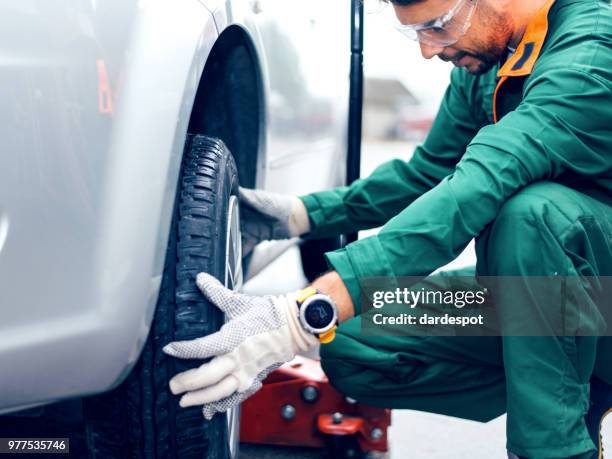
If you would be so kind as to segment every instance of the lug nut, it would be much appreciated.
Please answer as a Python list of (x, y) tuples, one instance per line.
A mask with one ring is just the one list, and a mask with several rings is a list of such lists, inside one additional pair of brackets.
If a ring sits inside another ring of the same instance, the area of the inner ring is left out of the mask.
[(281, 414), (282, 418), (286, 420), (290, 420), (294, 419), (296, 415), (296, 411), (295, 407), (289, 404), (287, 404), (281, 407)]
[(312, 403), (316, 402), (319, 397), (319, 392), (316, 386), (308, 385), (303, 388), (301, 392), (301, 396), (304, 402), (308, 403)]
[(376, 441), (381, 439), (382, 438), (384, 433), (382, 429), (378, 428), (374, 428), (371, 432), (371, 438)]
[(343, 416), (342, 413), (337, 412), (332, 415), (332, 420), (334, 424), (341, 424), (343, 420)]

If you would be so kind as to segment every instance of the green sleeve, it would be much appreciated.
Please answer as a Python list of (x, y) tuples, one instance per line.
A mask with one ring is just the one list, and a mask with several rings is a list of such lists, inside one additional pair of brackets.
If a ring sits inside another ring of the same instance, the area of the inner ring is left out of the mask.
[(311, 231), (307, 237), (315, 238), (347, 233), (380, 226), (438, 183), (445, 177), (451, 173), (469, 142), (477, 132), (479, 125), (468, 108), (473, 105), (471, 92), (466, 89), (465, 76), (462, 72), (452, 71), (450, 85), (446, 92), (431, 130), (423, 145), (417, 147), (411, 159), (407, 161), (396, 159), (381, 165), (370, 176), (356, 181), (350, 186), (314, 193), (301, 197), (307, 209), (311, 224)]
[(554, 69), (531, 78), (525, 89), (525, 97), (517, 109), (503, 117), (498, 124), (484, 127), (473, 140), (454, 172), (388, 222), (378, 235), (360, 240), (328, 255), (328, 261), (346, 282), (357, 312), (360, 313), (360, 279), (381, 276), (426, 276), (455, 258), (475, 236), (494, 220), (504, 202), (524, 186), (541, 179), (555, 180), (569, 177), (594, 179), (612, 177), (610, 158), (612, 139), (609, 122), (612, 117), (612, 78), (604, 79), (578, 69)]

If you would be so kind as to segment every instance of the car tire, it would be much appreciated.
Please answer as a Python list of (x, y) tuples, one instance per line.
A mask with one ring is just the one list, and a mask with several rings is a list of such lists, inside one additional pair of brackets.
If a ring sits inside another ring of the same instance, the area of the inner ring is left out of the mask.
[(179, 397), (169, 393), (168, 382), (175, 374), (201, 365), (203, 361), (191, 360), (185, 361), (169, 357), (162, 352), (163, 345), (175, 340), (189, 340), (216, 332), (224, 322), (224, 314), (202, 296), (194, 281), (199, 272), (210, 273), (232, 288), (241, 282), (241, 261), (238, 204), (238, 178), (235, 163), (229, 151), (222, 141), (201, 135), (188, 135), (178, 186), (165, 263), (163, 278), (155, 313), (148, 339), (137, 364), (125, 381), (111, 392), (85, 399), (83, 403), (86, 439), (90, 458), (198, 458), (225, 459), (237, 456), (237, 413), (233, 413), (232, 428), (229, 414), (216, 414), (210, 422), (203, 418), (201, 407), (179, 408)]

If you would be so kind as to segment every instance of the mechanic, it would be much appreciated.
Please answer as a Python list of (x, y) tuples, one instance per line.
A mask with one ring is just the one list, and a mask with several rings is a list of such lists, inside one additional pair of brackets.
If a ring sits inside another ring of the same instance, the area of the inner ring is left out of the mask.
[[(369, 405), (434, 412), (484, 422), (507, 412), (507, 455), (524, 458), (601, 458), (600, 421), (612, 404), (612, 346), (609, 338), (590, 336), (509, 336), (485, 337), (364, 336), (361, 332), (360, 280), (373, 277), (426, 276), (455, 259), (474, 237), (477, 257), (476, 273), (481, 276), (612, 276), (612, 8), (608, 0), (392, 0), (401, 32), (419, 42), (424, 58), (436, 56), (457, 66), (429, 135), (408, 162), (396, 159), (379, 166), (370, 176), (345, 187), (294, 198), (250, 189), (240, 191), (246, 253), (260, 240), (296, 237), (321, 238), (384, 225), (379, 233), (325, 255), (331, 270), (303, 291), (279, 297), (252, 297), (230, 291), (209, 275), (199, 274), (196, 279), (202, 293), (226, 313), (229, 320), (218, 333), (195, 340), (170, 343), (164, 350), (170, 355), (185, 359), (214, 357), (209, 363), (175, 376), (170, 384), (171, 392), (182, 395), (180, 406), (202, 405), (206, 418), (231, 407), (253, 394), (270, 371), (321, 341), (322, 366), (333, 385), (343, 393)], [(508, 294), (492, 294), (502, 324), (519, 297), (526, 305), (527, 320), (542, 320), (544, 309), (555, 305), (557, 298), (536, 301), (526, 280)]]

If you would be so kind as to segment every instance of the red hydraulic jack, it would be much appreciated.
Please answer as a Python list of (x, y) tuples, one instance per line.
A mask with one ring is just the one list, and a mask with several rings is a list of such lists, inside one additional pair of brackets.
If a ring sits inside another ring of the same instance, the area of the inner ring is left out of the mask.
[(318, 361), (303, 357), (297, 357), (292, 361), (285, 364), (266, 378), (261, 389), (242, 404), (240, 442), (271, 445), (327, 448), (330, 458), (360, 458), (371, 452), (384, 452), (388, 451), (387, 430), (391, 423), (391, 410), (366, 406), (340, 394), (329, 383)]

